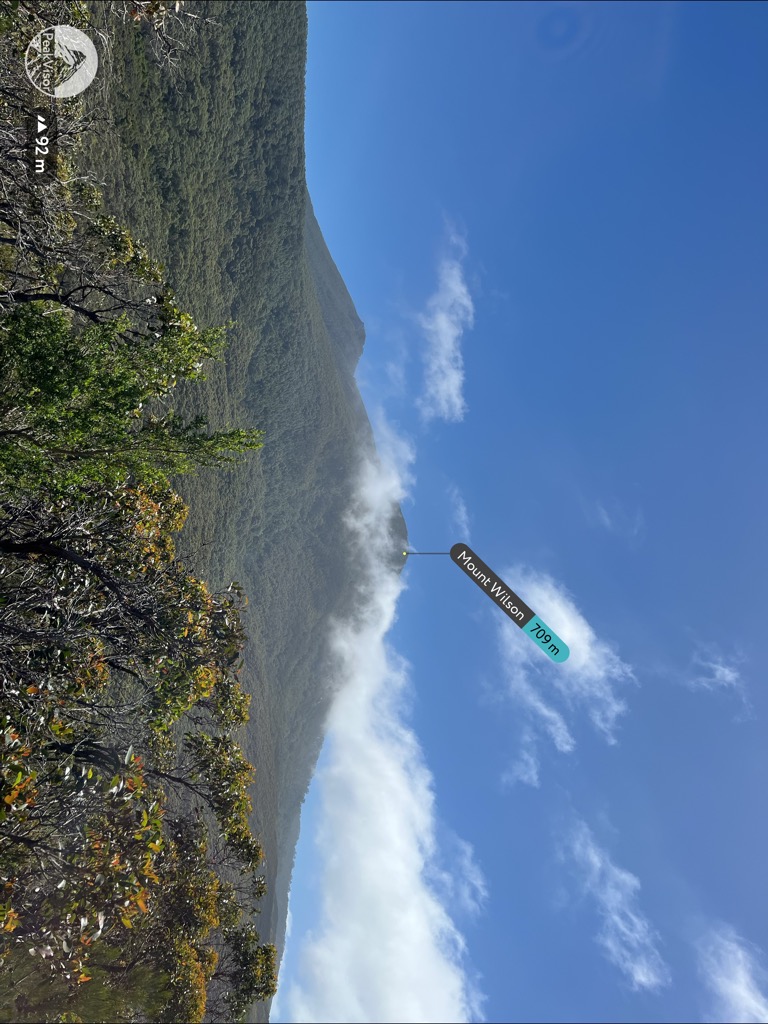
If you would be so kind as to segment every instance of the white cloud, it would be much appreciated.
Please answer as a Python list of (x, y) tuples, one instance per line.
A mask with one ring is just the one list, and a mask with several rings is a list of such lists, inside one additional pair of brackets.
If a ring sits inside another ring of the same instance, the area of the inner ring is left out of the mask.
[(657, 990), (670, 982), (669, 971), (657, 948), (659, 937), (638, 907), (639, 880), (636, 876), (614, 864), (605, 850), (598, 845), (591, 831), (583, 821), (579, 821), (571, 832), (567, 845), (567, 853), (574, 863), (583, 889), (593, 900), (601, 920), (601, 926), (597, 938), (609, 961), (619, 968), (628, 979), (633, 989)]
[(593, 525), (599, 525), (612, 533), (630, 540), (636, 539), (644, 529), (645, 525), (644, 515), (641, 509), (629, 510), (614, 498), (605, 503), (597, 501), (593, 510), (585, 508), (588, 521)]
[(737, 1024), (752, 1022), (768, 1022), (768, 976), (761, 951), (744, 940), (730, 926), (720, 925), (709, 930), (700, 942), (698, 948), (700, 972), (713, 997), (713, 1013), (707, 1020)]
[(613, 522), (605, 508), (598, 502), (596, 506), (596, 510), (599, 522), (608, 530), (612, 530), (614, 526)]
[(697, 690), (732, 692), (742, 701), (746, 708), (750, 707), (747, 693), (746, 684), (737, 666), (742, 659), (734, 658), (729, 661), (717, 653), (710, 646), (699, 650), (693, 656), (691, 670), (685, 681), (690, 689)]
[(475, 858), (475, 854), (472, 845), (454, 834), (449, 834), (442, 840), (441, 859), (452, 866), (450, 870), (438, 869), (432, 872), (431, 878), (443, 904), (458, 908), (468, 916), (475, 917), (483, 910), (488, 898), (487, 884), (483, 873)]
[[(570, 753), (576, 746), (568, 719), (580, 711), (586, 711), (593, 724), (609, 743), (614, 743), (619, 718), (626, 710), (626, 704), (617, 692), (617, 687), (634, 680), (631, 668), (621, 660), (608, 643), (599, 639), (564, 588), (547, 575), (522, 567), (513, 567), (505, 572), (504, 578), (512, 588), (570, 647), (570, 655), (566, 663), (553, 664), (514, 623), (498, 617), (498, 633), (505, 680), (509, 695), (528, 712), (530, 727), (534, 733), (544, 731), (561, 753)], [(532, 758), (526, 758), (524, 749), (519, 770), (530, 777), (520, 781), (538, 780), (538, 764), (534, 774)]]
[(470, 532), (470, 525), (468, 509), (458, 488), (455, 484), (451, 484), (448, 489), (448, 495), (450, 503), (453, 522), (456, 527), (460, 538), (468, 543), (471, 539)]
[(438, 273), (438, 288), (428, 301), (425, 313), (419, 316), (418, 321), (426, 337), (424, 392), (419, 404), (424, 420), (439, 419), (459, 422), (465, 414), (466, 406), (463, 394), (464, 373), (461, 343), (464, 330), (473, 326), (474, 309), (470, 293), (465, 281), (461, 261), (466, 252), (464, 243), (454, 234), (449, 241), (453, 252), (441, 261)]
[(390, 567), (394, 539), (387, 534), (392, 507), (404, 497), (403, 468), (411, 458), (409, 448), (391, 434), (385, 439), (381, 465), (365, 465), (349, 522), (358, 540), (363, 569), (360, 606), (354, 622), (338, 623), (332, 642), (341, 686), (329, 718), (323, 767), (316, 778), (321, 810), (316, 841), (322, 904), (317, 930), (300, 941), (294, 934), (290, 951), (297, 977), (281, 994), (281, 1008), (290, 1020), (303, 1022), (328, 1021), (465, 1021), (481, 1017), (480, 1000), (468, 965), (465, 942), (446, 908), (449, 889), (469, 909), (477, 909), (485, 898), (485, 884), (468, 845), (459, 843), (449, 877), (436, 838), (436, 813), (432, 779), (416, 737), (407, 722), (410, 687), (407, 664), (386, 643), (403, 581)]
[(478, 914), (486, 904), (488, 897), (487, 885), (482, 871), (475, 858), (474, 850), (471, 844), (464, 840), (458, 839), (458, 852), (456, 860), (456, 869), (453, 875), (454, 890), (457, 898), (458, 904), (469, 913)]
[(540, 787), (539, 768), (539, 760), (537, 754), (535, 737), (529, 729), (524, 734), (519, 754), (516, 760), (502, 776), (502, 782), (507, 785), (513, 785), (518, 782), (526, 784), (536, 788)]

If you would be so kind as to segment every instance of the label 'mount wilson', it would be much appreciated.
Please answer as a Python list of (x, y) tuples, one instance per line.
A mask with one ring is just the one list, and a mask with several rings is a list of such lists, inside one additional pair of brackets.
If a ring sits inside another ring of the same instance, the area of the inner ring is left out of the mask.
[(564, 662), (569, 656), (569, 648), (543, 621), (532, 609), (465, 544), (457, 543), (450, 549), (450, 557), (494, 602), (512, 621), (527, 633), (533, 641), (555, 662)]

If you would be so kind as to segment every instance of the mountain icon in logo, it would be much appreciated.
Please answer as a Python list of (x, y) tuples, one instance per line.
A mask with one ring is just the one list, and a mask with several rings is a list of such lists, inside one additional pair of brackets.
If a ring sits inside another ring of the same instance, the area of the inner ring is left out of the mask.
[(92, 83), (98, 68), (98, 54), (90, 38), (78, 29), (67, 25), (57, 25), (42, 30), (30, 42), (25, 55), (25, 66), (28, 77), (36, 88), (47, 95), (60, 99), (76, 96)]
[(78, 72), (83, 63), (87, 61), (88, 57), (85, 51), (62, 43), (59, 38), (56, 38), (54, 58), (55, 64), (54, 76), (57, 87), (65, 84)]

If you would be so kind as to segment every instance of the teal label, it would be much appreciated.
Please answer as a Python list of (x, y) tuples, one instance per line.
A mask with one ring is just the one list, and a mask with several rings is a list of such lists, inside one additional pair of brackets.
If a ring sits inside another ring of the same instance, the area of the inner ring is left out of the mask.
[(543, 649), (554, 662), (564, 662), (569, 656), (569, 648), (543, 621), (540, 617), (534, 616), (523, 629), (537, 645)]
[(562, 663), (569, 657), (569, 648), (500, 577), (496, 575), (482, 559), (466, 545), (458, 543), (453, 545), (449, 553), (452, 560), (492, 601), (520, 628), (555, 662)]

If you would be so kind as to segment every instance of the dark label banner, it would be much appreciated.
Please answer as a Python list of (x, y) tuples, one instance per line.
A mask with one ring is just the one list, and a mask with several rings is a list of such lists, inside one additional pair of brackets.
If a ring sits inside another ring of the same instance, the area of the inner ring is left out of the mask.
[(498, 577), (467, 545), (457, 543), (450, 549), (450, 557), (521, 629), (534, 617), (534, 613), (505, 582)]
[(569, 648), (555, 632), (520, 599), (518, 595), (485, 564), (466, 544), (454, 544), (449, 553), (451, 558), (494, 602), (517, 625), (544, 651), (551, 660), (561, 664), (569, 658)]

